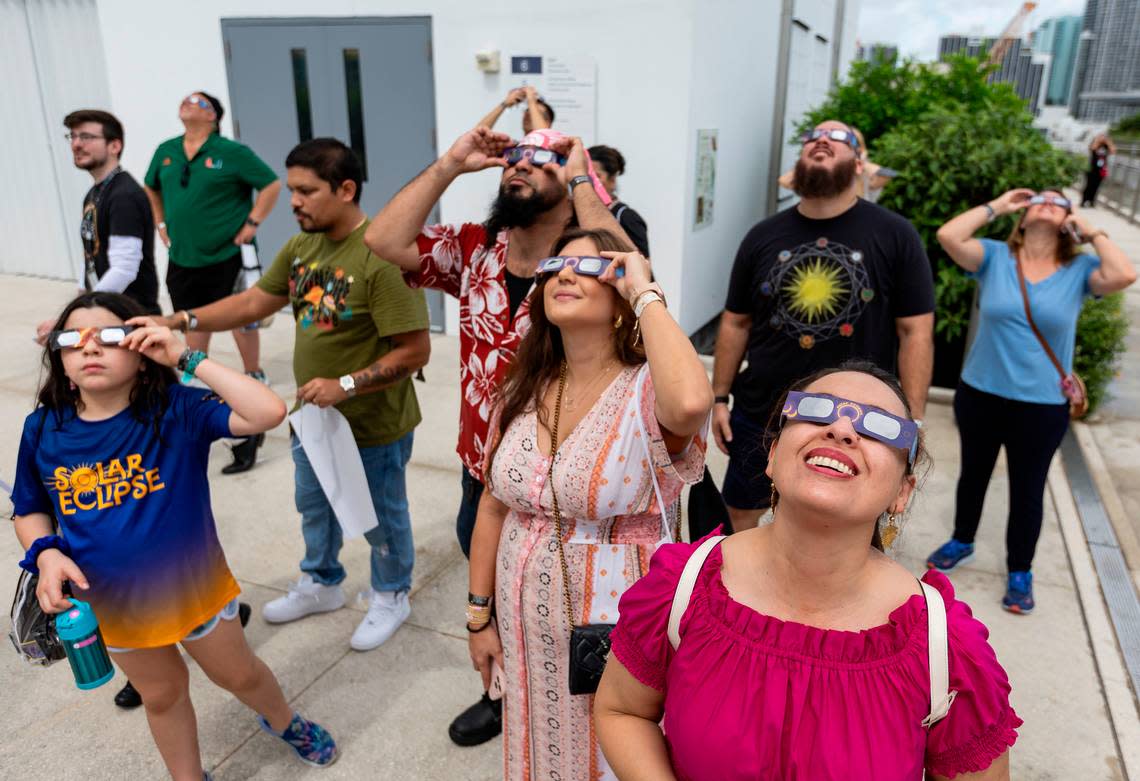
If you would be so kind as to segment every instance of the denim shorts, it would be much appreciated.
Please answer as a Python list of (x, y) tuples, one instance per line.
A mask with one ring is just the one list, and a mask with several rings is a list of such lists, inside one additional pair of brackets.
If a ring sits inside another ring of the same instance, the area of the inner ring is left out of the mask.
[[(217, 626), (220, 620), (231, 621), (239, 615), (239, 600), (235, 598), (229, 602), (215, 615), (192, 630), (181, 642), (186, 642), (200, 639), (211, 633)], [(138, 649), (107, 646), (108, 651), (116, 653), (126, 653)]]

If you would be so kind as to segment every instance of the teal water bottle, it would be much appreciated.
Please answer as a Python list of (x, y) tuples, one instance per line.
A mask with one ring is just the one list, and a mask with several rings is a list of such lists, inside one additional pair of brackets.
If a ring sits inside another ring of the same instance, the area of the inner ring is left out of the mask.
[(89, 604), (71, 596), (72, 606), (56, 617), (56, 629), (65, 651), (78, 688), (86, 690), (96, 688), (111, 680), (114, 675), (114, 669), (111, 662), (94, 613)]

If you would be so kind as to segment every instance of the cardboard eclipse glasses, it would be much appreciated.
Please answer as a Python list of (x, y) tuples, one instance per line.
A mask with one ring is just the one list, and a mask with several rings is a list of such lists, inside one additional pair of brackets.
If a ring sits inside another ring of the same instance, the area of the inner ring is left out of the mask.
[(48, 345), (50, 350), (56, 351), (66, 348), (81, 348), (93, 339), (101, 346), (117, 346), (137, 327), (128, 325), (117, 325), (119, 326), (93, 327), (78, 329), (52, 331), (49, 337)]
[(917, 453), (918, 439), (918, 426), (914, 421), (899, 417), (877, 407), (862, 404), (827, 394), (789, 391), (781, 415), (781, 427), (785, 421), (801, 421), (824, 425), (830, 424), (842, 417), (848, 418), (856, 432), (908, 453), (908, 464), (913, 466)]
[[(554, 274), (568, 266), (573, 269), (576, 274), (580, 275), (598, 277), (612, 264), (613, 260), (595, 256), (553, 256), (540, 261), (536, 269), (536, 276)], [(624, 268), (619, 268), (615, 274), (619, 277), (624, 277)]]

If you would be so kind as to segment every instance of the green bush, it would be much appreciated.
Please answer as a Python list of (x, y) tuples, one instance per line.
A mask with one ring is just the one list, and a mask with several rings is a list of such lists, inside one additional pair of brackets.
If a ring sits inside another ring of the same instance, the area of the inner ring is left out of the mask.
[(1095, 410), (1104, 399), (1108, 384), (1115, 375), (1119, 358), (1125, 351), (1125, 340), (1129, 326), (1129, 321), (1123, 309), (1123, 293), (1117, 293), (1098, 299), (1088, 299), (1085, 303), (1078, 321), (1077, 331), (1078, 335), (1073, 365), (1074, 369), (1084, 380), (1087, 386), (1091, 412)]
[[(1010, 85), (987, 83), (992, 68), (973, 58), (957, 56), (936, 64), (884, 61), (854, 63), (845, 81), (833, 88), (826, 101), (803, 117), (801, 131), (827, 119), (838, 119), (861, 129), (873, 160), (900, 172), (880, 197), (880, 204), (908, 218), (918, 231), (934, 267), (936, 298), (936, 331), (944, 343), (963, 338), (969, 322), (974, 283), (945, 255), (934, 236), (939, 227), (956, 215), (1016, 187), (1045, 188), (1073, 184), (1085, 165), (1084, 156), (1065, 153), (1052, 147), (1032, 125), (1033, 118)], [(1091, 407), (1096, 409), (1114, 372), (1128, 326), (1117, 295), (1086, 303), (1078, 324), (1075, 369), (1088, 383)], [(1016, 218), (1007, 217), (985, 227), (978, 236), (1005, 240)]]

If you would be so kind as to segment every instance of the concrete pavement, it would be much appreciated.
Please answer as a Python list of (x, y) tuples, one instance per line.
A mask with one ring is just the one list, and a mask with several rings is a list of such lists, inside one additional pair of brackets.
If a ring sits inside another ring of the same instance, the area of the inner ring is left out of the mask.
[[(462, 613), (467, 569), (454, 538), (454, 516), (460, 493), (459, 462), (454, 453), (458, 398), (457, 340), (436, 336), (426, 384), (416, 384), (426, 422), (418, 429), (408, 480), (417, 556), (411, 620), (384, 647), (366, 654), (350, 651), (347, 640), (365, 610), (363, 604), (280, 627), (260, 620), (260, 605), (286, 591), (302, 553), (298, 517), (292, 505), (292, 467), (285, 427), (271, 432), (256, 470), (233, 478), (219, 475), (229, 451), (216, 445), (211, 464), (213, 502), (222, 540), (234, 572), (256, 610), (247, 635), (299, 709), (328, 726), (341, 746), (341, 761), (325, 771), (307, 769), (258, 728), (245, 708), (209, 683), (192, 664), (192, 692), (199, 717), (203, 757), (218, 780), (304, 778), (498, 779), (501, 742), (467, 750), (452, 746), (445, 732), (450, 719), (479, 696), (478, 680), (467, 659)], [(1012, 681), (1014, 705), (1025, 722), (1013, 754), (1013, 779), (1125, 779), (1117, 735), (1106, 702), (1105, 688), (1121, 684), (1100, 674), (1086, 615), (1071, 562), (1083, 563), (1079, 540), (1066, 547), (1056, 508), (1066, 506), (1047, 495), (1045, 526), (1036, 563), (1038, 610), (1027, 618), (1006, 614), (998, 604), (1004, 588), (1004, 526), (1007, 484), (1000, 462), (988, 496), (976, 563), (952, 575), (959, 594), (991, 629), (991, 640)], [(72, 779), (161, 779), (164, 773), (140, 712), (122, 712), (110, 702), (123, 677), (94, 692), (78, 692), (64, 663), (45, 670), (25, 667), (11, 651), (0, 652), (0, 687), (5, 738), (0, 744), (0, 776)], [(72, 293), (71, 284), (19, 277), (3, 277), (8, 301), (0, 343), (7, 360), (0, 368), (0, 438), (9, 445), (0, 455), (0, 478), (11, 481), (23, 416), (31, 409), (40, 353), (29, 340), (33, 324), (59, 310)], [(950, 533), (959, 450), (949, 407), (935, 404), (927, 411), (928, 441), (935, 460), (897, 544), (899, 559), (918, 575), (926, 554)], [(280, 317), (263, 339), (264, 365), (279, 395), (291, 397), (291, 324)], [(344, 551), (350, 595), (367, 587), (367, 546), (355, 540)], [(13, 534), (0, 534), (0, 561), (7, 561), (5, 588), (13, 586), (20, 553)], [(214, 356), (237, 365), (231, 338), (216, 335)], [(724, 458), (716, 451), (709, 459), (718, 482), (723, 474)]]

